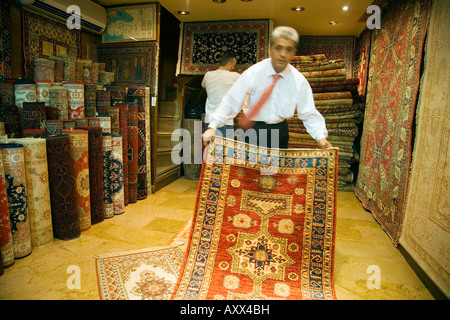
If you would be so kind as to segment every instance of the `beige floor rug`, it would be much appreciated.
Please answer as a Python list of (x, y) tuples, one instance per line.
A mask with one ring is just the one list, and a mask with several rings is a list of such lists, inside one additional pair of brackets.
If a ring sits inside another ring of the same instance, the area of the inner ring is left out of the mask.
[(98, 284), (100, 299), (105, 300), (168, 300), (170, 297), (176, 284), (184, 257), (183, 253), (177, 244), (171, 246), (145, 249), (138, 251), (123, 252), (95, 257)]

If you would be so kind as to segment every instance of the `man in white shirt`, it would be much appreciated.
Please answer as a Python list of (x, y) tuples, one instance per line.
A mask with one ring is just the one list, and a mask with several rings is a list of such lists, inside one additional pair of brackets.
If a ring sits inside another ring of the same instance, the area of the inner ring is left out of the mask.
[[(237, 62), (235, 54), (229, 51), (225, 51), (222, 55), (219, 61), (219, 66), (216, 70), (207, 72), (204, 76), (201, 86), (206, 89), (207, 97), (205, 108), (205, 127), (208, 127), (210, 120), (210, 115), (215, 112), (225, 95), (240, 76), (238, 72), (233, 72), (235, 66)], [(226, 130), (229, 129), (234, 130), (233, 118), (224, 120), (224, 125), (219, 128), (218, 129), (225, 138), (226, 135)]]
[(228, 119), (235, 117), (243, 107), (245, 115), (250, 115), (253, 106), (257, 104), (267, 87), (274, 83), (274, 76), (278, 75), (279, 79), (276, 83), (268, 99), (257, 113), (248, 120), (254, 121), (254, 127), (247, 130), (246, 134), (254, 128), (257, 138), (255, 143), (249, 143), (272, 148), (288, 148), (289, 132), (286, 119), (293, 117), (295, 112), (300, 120), (302, 120), (308, 132), (323, 150), (332, 146), (327, 139), (328, 133), (323, 116), (316, 110), (310, 85), (301, 73), (289, 64), (296, 53), (299, 37), (295, 29), (288, 27), (277, 27), (272, 33), (270, 40), (270, 57), (250, 67), (243, 73), (224, 97), (218, 108), (209, 118), (209, 127), (203, 134), (203, 142), (207, 145), (215, 134), (215, 130), (225, 125)]

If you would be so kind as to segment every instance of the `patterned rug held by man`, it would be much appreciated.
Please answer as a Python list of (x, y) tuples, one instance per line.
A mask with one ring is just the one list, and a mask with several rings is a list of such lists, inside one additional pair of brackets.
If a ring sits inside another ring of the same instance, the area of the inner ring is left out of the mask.
[(177, 245), (167, 247), (155, 248), (144, 250), (131, 252), (127, 252), (95, 257), (100, 297), (103, 300), (168, 300), (172, 293), (177, 280), (183, 259), (183, 254)]
[(336, 200), (338, 153), (337, 149), (322, 150), (302, 149), (279, 150), (264, 149), (230, 140), (217, 138), (210, 146), (203, 166), (192, 229), (185, 259), (172, 299), (198, 300), (269, 299), (335, 299), (333, 275), (336, 211)]

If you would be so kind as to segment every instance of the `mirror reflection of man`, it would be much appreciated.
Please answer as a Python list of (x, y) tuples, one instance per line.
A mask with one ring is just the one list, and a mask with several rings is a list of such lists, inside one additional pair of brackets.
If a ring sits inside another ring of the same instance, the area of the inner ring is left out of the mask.
[(246, 132), (255, 129), (257, 141), (253, 144), (264, 147), (275, 148), (288, 148), (289, 132), (286, 119), (293, 117), (296, 111), (298, 117), (303, 123), (311, 137), (317, 141), (319, 146), (323, 149), (333, 147), (327, 139), (328, 133), (323, 116), (316, 110), (311, 88), (304, 76), (289, 63), (295, 55), (298, 46), (299, 36), (295, 29), (283, 26), (275, 28), (270, 37), (270, 57), (248, 68), (239, 78), (224, 97), (216, 111), (209, 116), (208, 128), (203, 134), (203, 142), (207, 145), (216, 134), (216, 129), (223, 127), (229, 119), (233, 119), (248, 101), (248, 109), (244, 111), (245, 117), (242, 127)]

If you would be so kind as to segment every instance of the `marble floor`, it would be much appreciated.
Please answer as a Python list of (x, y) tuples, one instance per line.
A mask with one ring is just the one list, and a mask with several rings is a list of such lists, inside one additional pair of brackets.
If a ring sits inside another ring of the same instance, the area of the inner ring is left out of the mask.
[[(81, 234), (79, 238), (68, 241), (55, 240), (50, 244), (41, 248), (34, 248), (30, 256), (15, 261), (14, 265), (6, 269), (4, 275), (0, 276), (0, 300), (99, 300), (99, 294), (94, 256), (168, 245), (174, 236), (192, 216), (194, 208), (198, 181), (181, 178), (146, 198), (126, 207), (125, 213), (97, 224)], [(432, 296), (370, 213), (364, 209), (353, 192), (339, 192), (338, 197), (335, 255), (335, 287), (337, 299), (345, 300), (433, 300)], [(67, 284), (75, 267), (80, 273), (80, 288), (71, 288)], [(379, 288), (375, 287), (372, 279), (376, 272), (379, 276)]]

